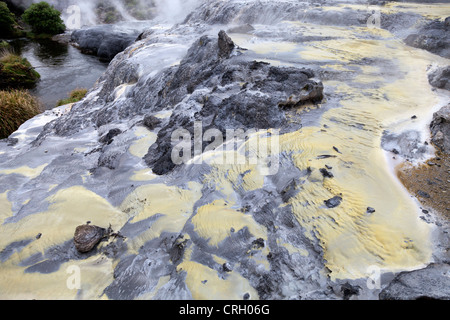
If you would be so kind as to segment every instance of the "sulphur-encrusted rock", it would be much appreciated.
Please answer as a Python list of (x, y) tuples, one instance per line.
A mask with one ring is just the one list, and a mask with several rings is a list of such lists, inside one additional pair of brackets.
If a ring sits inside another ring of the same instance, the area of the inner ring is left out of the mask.
[(432, 135), (432, 141), (442, 152), (446, 153), (450, 153), (450, 103), (440, 109), (438, 112), (434, 113), (433, 117), (433, 121), (431, 123), (430, 127)]
[(86, 225), (81, 225), (76, 228), (74, 236), (74, 240), (75, 246), (78, 252), (82, 253), (86, 253), (92, 250), (104, 237), (106, 233), (105, 229), (94, 225), (84, 224)]

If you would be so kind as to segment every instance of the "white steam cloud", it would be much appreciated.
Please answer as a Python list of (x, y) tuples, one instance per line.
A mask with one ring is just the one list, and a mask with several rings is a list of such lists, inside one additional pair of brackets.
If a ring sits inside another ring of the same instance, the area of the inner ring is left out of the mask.
[(158, 18), (165, 22), (171, 23), (175, 23), (180, 22), (194, 9), (199, 5), (200, 1), (198, 0), (154, 0)]
[[(129, 21), (137, 20), (131, 13), (127, 11), (126, 7), (123, 0), (44, 0), (52, 5), (62, 13), (62, 17), (68, 26), (81, 24), (81, 26), (88, 25), (95, 25), (100, 23), (96, 11), (97, 6), (102, 3), (114, 7), (124, 20)], [(159, 22), (166, 23), (174, 23), (181, 22), (202, 0), (138, 0), (134, 2), (136, 7), (150, 9), (154, 13), (155, 17)], [(36, 3), (43, 0), (11, 0), (9, 1), (23, 8), (29, 7), (32, 3)]]

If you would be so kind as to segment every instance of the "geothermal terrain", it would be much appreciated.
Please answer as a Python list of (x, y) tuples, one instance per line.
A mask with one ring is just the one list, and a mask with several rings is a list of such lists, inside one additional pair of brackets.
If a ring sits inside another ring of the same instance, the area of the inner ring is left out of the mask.
[(175, 19), (167, 19), (170, 8), (160, 7), (151, 21), (123, 21), (114, 25), (86, 26), (70, 32), (70, 42), (80, 50), (111, 62), (81, 102), (48, 110), (29, 121), (7, 139), (0, 141), (0, 299), (133, 299), (198, 300), (223, 299), (309, 300), (450, 298), (449, 216), (450, 84), (450, 4), (425, 1), (404, 2), (330, 1), (219, 1), (207, 0), (190, 3)]

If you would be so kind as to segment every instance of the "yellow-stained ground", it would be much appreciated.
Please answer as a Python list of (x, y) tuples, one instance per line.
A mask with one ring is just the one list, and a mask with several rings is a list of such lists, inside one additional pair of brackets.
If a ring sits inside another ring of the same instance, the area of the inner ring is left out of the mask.
[[(353, 66), (363, 71), (360, 75), (348, 81), (327, 81), (323, 84), (343, 96), (339, 106), (324, 113), (319, 125), (283, 135), (273, 135), (269, 140), (276, 139), (280, 152), (290, 153), (295, 164), (301, 170), (312, 169), (315, 175), (300, 186), (298, 194), (289, 200), (294, 215), (309, 237), (317, 236), (324, 251), (324, 257), (332, 279), (355, 279), (368, 276), (371, 267), (376, 266), (385, 271), (413, 270), (431, 261), (432, 249), (430, 237), (431, 227), (419, 218), (419, 208), (394, 175), (380, 145), (383, 130), (394, 127), (400, 130), (411, 127), (410, 115), (426, 119), (430, 117), (430, 110), (439, 103), (441, 98), (428, 84), (426, 74), (430, 63), (449, 64), (448, 60), (423, 51), (408, 47), (385, 30), (359, 28), (340, 28), (290, 22), (309, 35), (340, 36), (338, 39), (297, 44), (286, 42), (255, 41), (244, 35), (232, 35), (238, 45), (271, 57), (275, 61), (274, 54), (283, 53), (302, 60), (324, 62), (323, 67), (344, 71)], [(43, 235), (0, 263), (0, 299), (104, 299), (103, 290), (112, 282), (115, 262), (102, 255), (93, 256), (85, 260), (70, 261), (61, 265), (57, 271), (49, 274), (25, 273), (20, 261), (73, 238), (75, 227), (89, 220), (94, 224), (119, 230), (129, 219), (133, 223), (160, 215), (148, 230), (133, 239), (127, 239), (129, 253), (136, 253), (145, 242), (160, 236), (162, 232), (180, 232), (190, 219), (196, 233), (211, 246), (217, 246), (230, 235), (231, 227), (237, 230), (247, 227), (255, 237), (266, 239), (266, 230), (249, 215), (237, 208), (236, 186), (248, 192), (263, 187), (266, 182), (261, 166), (252, 164), (236, 165), (212, 164), (213, 170), (204, 179), (203, 184), (212, 184), (222, 197), (194, 209), (194, 205), (202, 196), (202, 184), (191, 182), (183, 188), (152, 182), (154, 177), (150, 170), (139, 166), (132, 176), (132, 181), (149, 182), (133, 191), (118, 207), (112, 206), (107, 200), (80, 185), (59, 191), (47, 199), (49, 205), (46, 211), (27, 216), (15, 223), (2, 223), (15, 214), (7, 192), (0, 195), (0, 247), (4, 248), (12, 242), (35, 238), (39, 232)], [(186, 283), (194, 299), (241, 299), (244, 292), (257, 299), (257, 293), (242, 276), (235, 272), (222, 279), (215, 270), (191, 260), (190, 251), (186, 250), (183, 261), (176, 270), (186, 272)], [(424, 16), (443, 17), (450, 15), (449, 4), (415, 5), (391, 3), (382, 8), (383, 13), (396, 12), (404, 6)], [(156, 139), (156, 135), (141, 126), (135, 129), (137, 140), (129, 147), (129, 154), (142, 158)], [(361, 58), (387, 59), (398, 68), (398, 74), (390, 80), (383, 78), (376, 66), (357, 64)], [(0, 170), (0, 174), (20, 174), (31, 179), (38, 177), (47, 165), (35, 168), (21, 167), (14, 169)], [(81, 291), (68, 289), (69, 269), (74, 266), (82, 270)], [(340, 194), (343, 200), (340, 206), (332, 209), (324, 207), (324, 200)], [(326, 165), (331, 166), (335, 178), (325, 179), (316, 173)], [(169, 279), (164, 276), (154, 291), (144, 297), (151, 298)], [(205, 158), (220, 158), (228, 152), (213, 152)], [(308, 253), (286, 244), (279, 243), (292, 252)], [(367, 34), (384, 37), (380, 40), (364, 38)], [(324, 159), (316, 158), (327, 153), (337, 157)], [(367, 207), (375, 208), (375, 213), (366, 214)], [(260, 263), (268, 267), (267, 261), (262, 257)], [(218, 263), (225, 263), (221, 257), (215, 257)], [(341, 153), (334, 152), (333, 147), (337, 147)]]

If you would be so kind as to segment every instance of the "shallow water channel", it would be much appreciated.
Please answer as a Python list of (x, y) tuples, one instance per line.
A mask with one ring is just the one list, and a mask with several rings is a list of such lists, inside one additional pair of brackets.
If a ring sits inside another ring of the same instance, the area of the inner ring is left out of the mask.
[(21, 39), (13, 40), (11, 44), (15, 52), (28, 59), (31, 64), (42, 77), (34, 89), (30, 91), (39, 98), (43, 104), (44, 109), (50, 109), (54, 108), (59, 100), (66, 98), (72, 90), (79, 88), (90, 89), (107, 67), (108, 63), (100, 61), (97, 57), (83, 54), (77, 49), (70, 45), (60, 43), (50, 40), (33, 40), (22, 38)]

